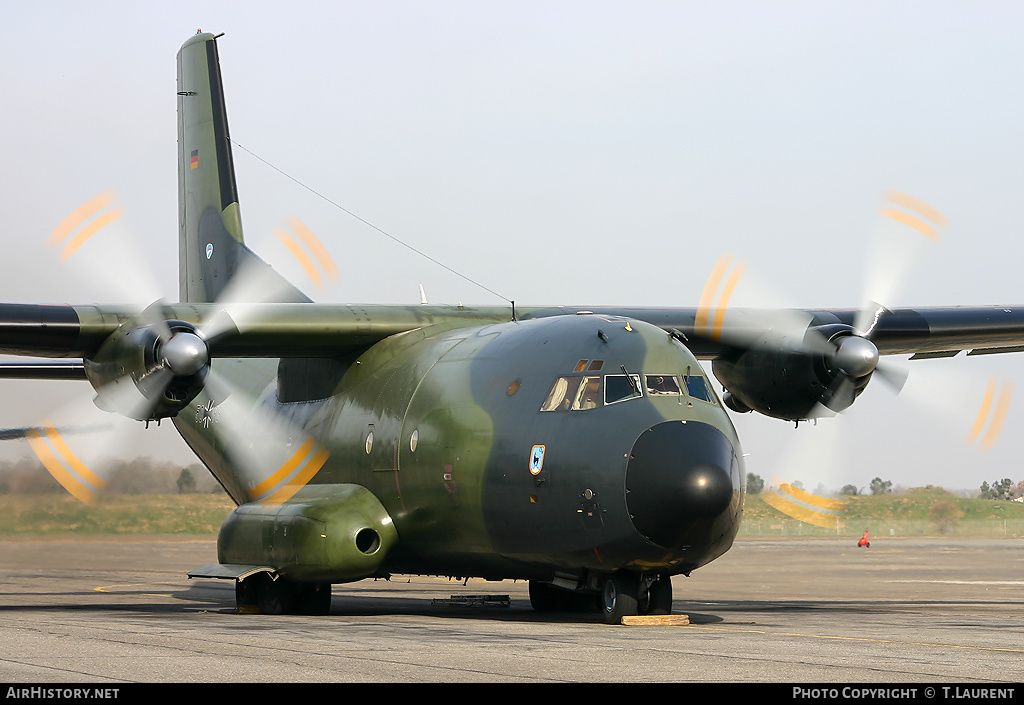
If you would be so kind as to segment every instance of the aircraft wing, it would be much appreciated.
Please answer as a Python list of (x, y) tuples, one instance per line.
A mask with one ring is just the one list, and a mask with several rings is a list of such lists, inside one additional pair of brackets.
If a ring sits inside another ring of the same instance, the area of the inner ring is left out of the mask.
[[(207, 335), (211, 354), (220, 357), (336, 357), (362, 349), (393, 335), (430, 326), (453, 328), (511, 321), (513, 313), (509, 307), (409, 306), (285, 303), (245, 305), (177, 304), (162, 306), (159, 319), (185, 321)], [(905, 354), (917, 357), (950, 357), (966, 349), (970, 355), (1024, 351), (1024, 306), (986, 306), (880, 310), (873, 318), (869, 336), (881, 355)], [(756, 343), (768, 334), (800, 320), (800, 326), (856, 325), (857, 309), (809, 309), (780, 311), (751, 309), (733, 310), (717, 321), (697, 308), (615, 307), (558, 306), (521, 308), (515, 314), (518, 320), (564, 315), (588, 314), (628, 318), (648, 322), (678, 336), (698, 358), (712, 360)], [(0, 354), (53, 358), (92, 358), (113, 333), (125, 326), (147, 325), (147, 312), (127, 306), (94, 306), (0, 304)], [(25, 377), (75, 379), (84, 377), (77, 362), (12, 364), (0, 366), (0, 377)]]
[[(157, 313), (128, 306), (91, 306), (0, 304), (0, 354), (53, 358), (92, 358), (115, 332), (123, 328), (139, 327), (172, 321), (183, 321), (195, 327), (207, 340), (213, 355), (221, 357), (332, 357), (347, 354), (396, 334), (429, 326), (441, 325), (460, 327), (507, 321), (510, 317), (509, 308), (470, 308), (454, 306), (371, 306), (289, 303), (251, 305), (181, 304), (161, 306)], [(30, 365), (0, 366), (1, 377), (30, 377)], [(32, 363), (40, 370), (51, 369), (53, 374), (40, 373), (39, 377), (60, 377), (57, 371), (71, 369), (71, 364)]]
[[(1024, 351), (1024, 306), (985, 306), (981, 307), (949, 307), (881, 309), (870, 320), (869, 337), (882, 355), (912, 355), (916, 357), (950, 357), (966, 349), (970, 355)], [(717, 322), (713, 313), (694, 308), (608, 307), (559, 307), (527, 310), (522, 318), (584, 312), (625, 317), (645, 321), (682, 336), (687, 346), (698, 358), (712, 360), (765, 339), (770, 334), (798, 334), (809, 327), (840, 325), (855, 327), (862, 312), (854, 309), (795, 309), (791, 310), (731, 309)]]

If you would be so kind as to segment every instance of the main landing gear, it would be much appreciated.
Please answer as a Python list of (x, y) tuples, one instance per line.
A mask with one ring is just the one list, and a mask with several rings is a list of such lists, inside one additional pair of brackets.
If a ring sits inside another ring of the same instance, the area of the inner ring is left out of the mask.
[(236, 602), (239, 612), (256, 611), (265, 614), (325, 615), (329, 613), (331, 598), (331, 585), (327, 583), (302, 583), (279, 577), (264, 572), (256, 574), (236, 583)]

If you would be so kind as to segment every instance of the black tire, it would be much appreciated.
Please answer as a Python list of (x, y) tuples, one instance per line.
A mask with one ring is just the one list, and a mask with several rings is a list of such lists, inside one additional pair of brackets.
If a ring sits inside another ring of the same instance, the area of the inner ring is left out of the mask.
[[(282, 578), (275, 580), (268, 574), (264, 573), (252, 577), (245, 582), (252, 581), (250, 590), (255, 599), (255, 603), (261, 613), (265, 614), (282, 615), (292, 614), (299, 615), (324, 615), (329, 613), (332, 595), (330, 583), (301, 583)], [(236, 600), (239, 593), (236, 589)]]
[(644, 600), (642, 613), (648, 615), (667, 615), (672, 613), (672, 586), (671, 579), (667, 576), (659, 579), (652, 583), (646, 592), (646, 600)]
[(529, 595), (531, 605), (534, 611), (544, 613), (561, 611), (565, 609), (563, 596), (566, 591), (559, 590), (545, 583), (530, 580), (529, 585)]
[(621, 624), (622, 617), (639, 615), (639, 582), (636, 576), (627, 572), (621, 572), (606, 577), (602, 586), (601, 605), (604, 622), (608, 624)]
[(250, 613), (258, 610), (258, 604), (253, 584), (253, 580), (251, 578), (241, 581), (236, 581), (235, 586), (236, 609), (240, 613)]
[(297, 614), (308, 615), (324, 615), (329, 614), (332, 595), (330, 583), (304, 583), (294, 585), (294, 604)]
[(258, 608), (262, 614), (277, 615), (293, 613), (295, 600), (292, 585), (283, 579), (274, 580), (268, 573), (260, 573), (251, 578)]

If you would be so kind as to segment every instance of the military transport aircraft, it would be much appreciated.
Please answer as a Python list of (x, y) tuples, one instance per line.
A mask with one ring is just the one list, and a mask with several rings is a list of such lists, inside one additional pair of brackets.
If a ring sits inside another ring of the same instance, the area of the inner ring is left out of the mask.
[[(1024, 307), (771, 311), (721, 311), (708, 308), (507, 307), (347, 305), (313, 304), (244, 245), (216, 36), (203, 32), (188, 39), (178, 52), (179, 303), (138, 306), (0, 304), (0, 353), (64, 360), (4, 366), (2, 376), (88, 379), (100, 408), (142, 421), (168, 419), (237, 504), (219, 531), (218, 563), (196, 569), (190, 576), (234, 580), (238, 604), (274, 613), (323, 613), (330, 607), (330, 585), (402, 573), (527, 580), (535, 610), (599, 609), (610, 624), (634, 614), (667, 614), (672, 606), (671, 577), (703, 566), (729, 550), (741, 522), (745, 483), (743, 453), (726, 409), (797, 421), (849, 408), (890, 354), (934, 356), (1024, 349)], [(68, 451), (54, 428), (29, 433), (53, 473), (75, 492), (93, 493), (101, 482)], [(708, 360), (725, 391), (720, 398), (697, 360)], [(233, 293), (237, 284), (256, 281), (257, 297)]]

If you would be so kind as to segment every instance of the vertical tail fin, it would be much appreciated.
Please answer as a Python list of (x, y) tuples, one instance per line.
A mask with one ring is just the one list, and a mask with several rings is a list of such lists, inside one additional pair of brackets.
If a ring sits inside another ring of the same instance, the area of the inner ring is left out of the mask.
[(179, 293), (182, 302), (211, 302), (217, 299), (240, 269), (254, 266), (267, 271), (261, 273), (281, 280), (274, 289), (281, 292), (276, 298), (281, 301), (310, 301), (304, 294), (277, 275), (244, 244), (216, 39), (214, 34), (199, 33), (184, 43), (177, 56), (179, 212)]

